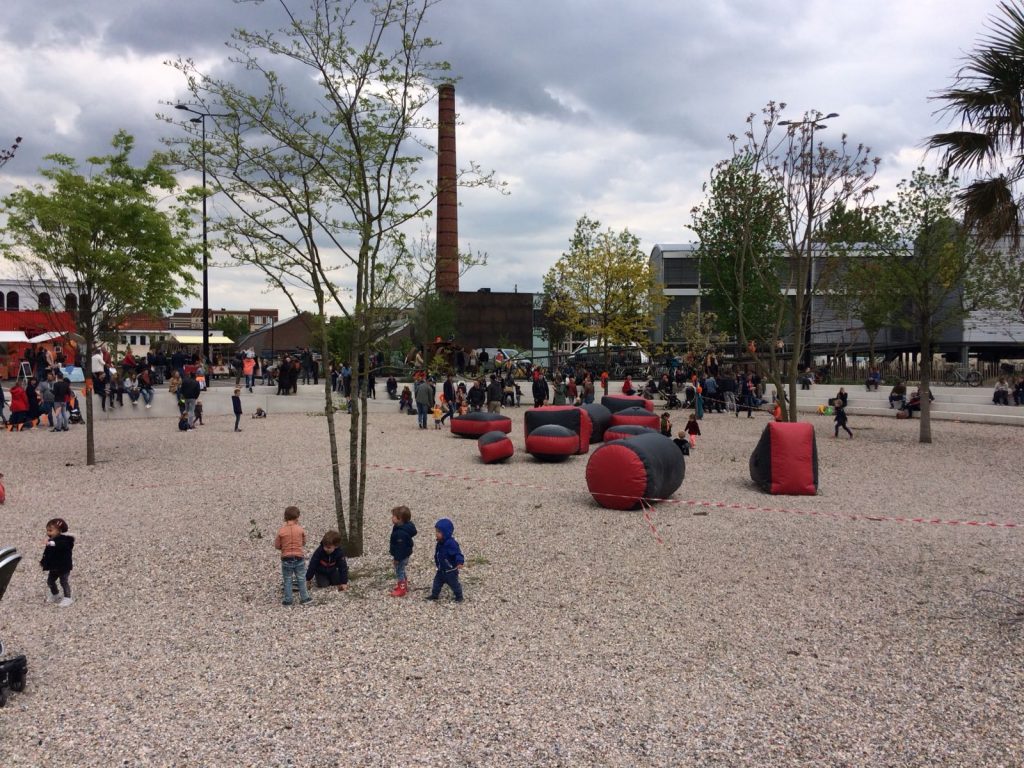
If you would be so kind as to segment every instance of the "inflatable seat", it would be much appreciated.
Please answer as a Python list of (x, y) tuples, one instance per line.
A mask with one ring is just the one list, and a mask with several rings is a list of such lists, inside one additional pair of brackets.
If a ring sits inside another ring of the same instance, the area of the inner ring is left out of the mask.
[(478, 437), (490, 431), (499, 430), (507, 434), (512, 432), (512, 423), (510, 418), (496, 413), (490, 413), (482, 412), (470, 412), (450, 419), (451, 429), (452, 434), (464, 437)]
[(526, 451), (541, 461), (563, 461), (579, 451), (580, 441), (580, 436), (565, 426), (554, 424), (545, 424), (534, 429), (526, 438)]
[(637, 508), (643, 500), (654, 500), (668, 498), (681, 486), (685, 473), (685, 459), (672, 440), (659, 434), (642, 434), (627, 439), (608, 442), (597, 448), (588, 461), (586, 476), (588, 489), (597, 503), (606, 508), (627, 510)]
[(514, 448), (512, 441), (504, 431), (494, 430), (481, 435), (477, 442), (482, 461), (487, 464), (498, 462), (513, 456)]

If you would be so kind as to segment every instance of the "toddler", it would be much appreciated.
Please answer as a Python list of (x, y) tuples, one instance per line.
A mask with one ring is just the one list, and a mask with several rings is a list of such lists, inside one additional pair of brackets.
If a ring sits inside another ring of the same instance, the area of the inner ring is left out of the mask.
[(187, 413), (182, 413), (179, 418), (178, 427), (179, 431), (188, 431), (190, 428), (188, 424), (188, 417)]
[(284, 512), (284, 524), (279, 530), (275, 539), (275, 548), (281, 551), (281, 563), (284, 593), (282, 604), (291, 605), (293, 601), (293, 580), (298, 582), (300, 602), (304, 604), (311, 602), (303, 577), (305, 532), (298, 522), (300, 511), (296, 506), (288, 506)]
[[(235, 417), (234, 432), (240, 432), (239, 422), (243, 412), (240, 395), (240, 388), (235, 388), (231, 399), (232, 403), (233, 413)], [(252, 377), (250, 375), (246, 377), (247, 381)]]
[(673, 441), (675, 445), (679, 448), (683, 456), (688, 456), (690, 452), (690, 446), (687, 431), (684, 429), (679, 432), (677, 436)]
[(697, 418), (696, 413), (691, 413), (684, 430), (688, 433), (691, 447), (695, 447), (696, 443), (696, 436), (702, 435)]
[(203, 407), (201, 401), (197, 399), (194, 407), (195, 419), (194, 423), (198, 423), (199, 425), (203, 425)]
[(391, 515), (393, 527), (391, 535), (389, 551), (394, 561), (397, 581), (397, 585), (389, 594), (394, 597), (404, 597), (408, 591), (408, 585), (406, 569), (414, 547), (413, 537), (417, 535), (417, 529), (411, 521), (411, 512), (408, 507), (403, 505), (392, 508)]
[(335, 585), (340, 592), (348, 589), (348, 567), (341, 544), (342, 538), (338, 531), (330, 530), (323, 537), (319, 546), (311, 556), (306, 574), (307, 587), (311, 587), (314, 580), (317, 587), (322, 588)]
[(436, 541), (434, 558), (436, 571), (430, 595), (427, 599), (436, 601), (439, 597), (442, 587), (446, 584), (451, 588), (456, 602), (462, 602), (463, 598), (462, 586), (459, 580), (459, 570), (464, 566), (464, 557), (458, 542), (453, 538), (454, 526), (452, 521), (446, 518), (441, 518), (435, 525), (435, 535)]
[(441, 407), (439, 405), (435, 405), (432, 410), (433, 417), (435, 429), (442, 430), (442, 424), (443, 416)]
[[(69, 528), (67, 523), (62, 518), (54, 518), (47, 522), (45, 531), (48, 537), (40, 563), (43, 569), (48, 571), (47, 584), (49, 589), (48, 602), (56, 603), (63, 608), (73, 604), (69, 582), (69, 576), (73, 567), (72, 556), (74, 537), (66, 534)], [(59, 596), (56, 584), (59, 580), (64, 597)]]

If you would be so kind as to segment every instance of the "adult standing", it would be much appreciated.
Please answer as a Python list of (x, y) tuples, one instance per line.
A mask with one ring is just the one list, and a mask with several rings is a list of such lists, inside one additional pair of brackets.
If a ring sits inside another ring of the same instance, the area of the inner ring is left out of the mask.
[(456, 404), (456, 389), (451, 374), (448, 374), (443, 385), (443, 394), (449, 418), (454, 417)]
[(53, 402), (54, 424), (51, 431), (55, 432), (62, 431), (68, 431), (67, 400), (70, 393), (70, 387), (63, 373), (58, 373), (55, 381), (53, 385)]
[(48, 423), (52, 430), (54, 424), (53, 408), (54, 406), (54, 394), (53, 390), (54, 374), (53, 370), (47, 370), (45, 374), (45, 378), (40, 382), (37, 390), (40, 403), (40, 411), (41, 415), (46, 415)]
[(352, 371), (347, 361), (342, 363), (341, 374), (343, 395), (346, 397), (350, 397), (352, 388)]
[(433, 408), (436, 397), (435, 387), (432, 378), (428, 378), (417, 387), (415, 395), (415, 401), (417, 406), (418, 424), (419, 428), (423, 429), (427, 429), (427, 415)]
[(487, 388), (487, 398), (488, 412), (500, 414), (504, 388), (498, 374), (495, 373), (490, 376), (490, 381)]
[(585, 374), (583, 382), (583, 404), (590, 404), (594, 403), (595, 395), (595, 389), (593, 379), (589, 372)]
[(182, 382), (179, 393), (181, 398), (185, 399), (185, 404), (188, 416), (188, 427), (193, 429), (196, 418), (195, 413), (195, 407), (201, 391), (200, 384), (192, 375), (188, 375)]
[(254, 375), (256, 361), (254, 356), (246, 355), (241, 362), (241, 370), (245, 380), (245, 385), (249, 393), (253, 393)]
[(532, 385), (532, 391), (534, 402), (534, 407), (542, 407), (548, 399), (550, 395), (548, 384), (546, 379), (543, 374), (543, 370), (539, 368), (535, 372), (534, 379)]
[(91, 357), (91, 372), (93, 379), (93, 388), (96, 393), (104, 397), (104, 376), (106, 369), (101, 348), (97, 348)]

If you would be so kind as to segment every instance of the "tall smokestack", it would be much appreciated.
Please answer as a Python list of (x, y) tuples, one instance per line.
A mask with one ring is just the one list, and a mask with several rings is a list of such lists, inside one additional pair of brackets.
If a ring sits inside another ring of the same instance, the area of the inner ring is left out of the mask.
[(439, 294), (453, 295), (459, 292), (458, 212), (457, 189), (455, 88), (453, 84), (439, 85), (438, 146), (436, 263), (436, 286)]

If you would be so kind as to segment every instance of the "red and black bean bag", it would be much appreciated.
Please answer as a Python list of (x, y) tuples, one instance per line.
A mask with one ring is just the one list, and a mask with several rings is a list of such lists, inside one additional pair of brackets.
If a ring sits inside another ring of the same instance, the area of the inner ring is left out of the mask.
[(818, 487), (818, 461), (814, 428), (809, 422), (770, 422), (766, 426), (750, 458), (749, 467), (751, 479), (764, 491), (776, 495), (816, 495)]
[(627, 510), (636, 508), (643, 499), (651, 501), (670, 497), (682, 484), (685, 472), (685, 460), (672, 440), (659, 434), (642, 434), (628, 439), (612, 441), (597, 448), (590, 458), (586, 472), (588, 489), (598, 504), (606, 508)]
[(657, 415), (642, 408), (636, 407), (630, 407), (612, 413), (611, 417), (610, 426), (613, 427), (624, 425), (633, 425), (649, 427), (656, 430), (660, 430), (660, 419)]
[(592, 429), (590, 417), (588, 412), (580, 408), (572, 406), (545, 406), (528, 410), (524, 415), (525, 435), (529, 436), (538, 427), (548, 424), (556, 424), (568, 428), (579, 436), (579, 445), (576, 453), (585, 454), (589, 451)]
[(598, 443), (602, 441), (605, 429), (610, 425), (611, 411), (606, 407), (598, 403), (582, 404), (580, 407), (588, 413), (592, 424), (590, 439), (590, 443)]
[(529, 433), (526, 438), (526, 451), (541, 461), (563, 461), (578, 452), (580, 443), (580, 436), (568, 428), (557, 424), (546, 424), (538, 427)]
[(488, 464), (504, 460), (514, 455), (514, 446), (507, 434), (499, 430), (495, 430), (483, 434), (478, 440), (478, 448), (483, 462)]
[(627, 439), (643, 434), (660, 434), (660, 430), (633, 424), (623, 424), (609, 427), (605, 432), (604, 441), (609, 442), (614, 440)]
[(613, 414), (626, 408), (637, 407), (642, 407), (649, 411), (654, 411), (654, 404), (652, 400), (648, 400), (641, 396), (613, 395), (602, 396), (601, 404), (608, 408)]
[(463, 415), (453, 417), (450, 421), (452, 434), (464, 437), (478, 437), (490, 431), (499, 430), (507, 434), (512, 432), (512, 423), (510, 418), (499, 414), (480, 411), (481, 412), (470, 412)]

